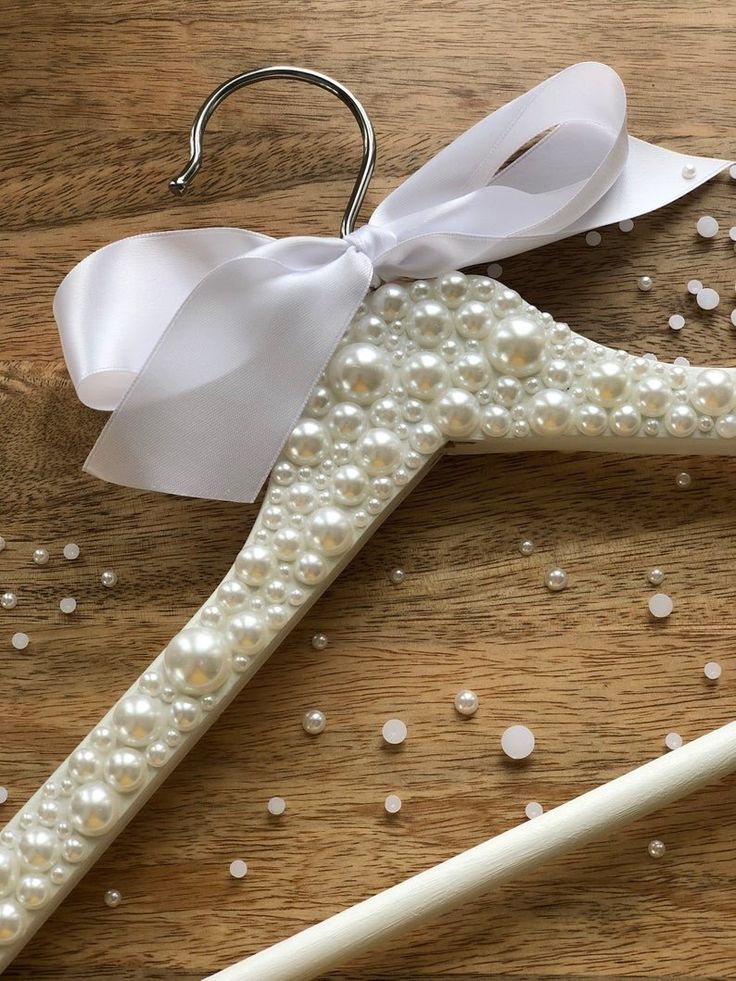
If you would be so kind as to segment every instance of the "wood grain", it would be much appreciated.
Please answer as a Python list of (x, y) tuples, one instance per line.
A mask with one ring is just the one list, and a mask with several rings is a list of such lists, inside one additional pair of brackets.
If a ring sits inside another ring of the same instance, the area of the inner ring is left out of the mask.
[[(553, 806), (657, 754), (670, 729), (689, 739), (732, 718), (736, 585), (733, 574), (735, 460), (521, 455), (445, 459), (392, 518), (7, 972), (8, 979), (197, 979), (517, 822), (529, 798)], [(183, 163), (191, 114), (213, 86), (238, 70), (282, 62), (318, 67), (351, 86), (377, 125), (380, 161), (365, 213), (405, 176), (467, 125), (560, 67), (586, 57), (609, 61), (627, 82), (631, 131), (677, 149), (727, 156), (733, 127), (736, 3), (649, 2), (352, 2), (348, 0), (231, 2), (4, 0), (0, 30), (3, 83), (0, 205), (0, 402), (1, 586), (18, 591), (19, 606), (1, 617), (0, 781), (11, 793), (1, 813), (21, 804), (199, 604), (244, 539), (256, 509), (143, 494), (102, 484), (79, 471), (104, 418), (79, 406), (63, 368), (50, 302), (61, 276), (89, 250), (129, 233), (206, 224), (237, 224), (274, 234), (335, 232), (360, 154), (349, 116), (316, 90), (270, 83), (227, 101), (211, 123), (204, 171), (184, 203), (169, 198), (164, 183)], [(331, 980), (598, 977), (735, 978), (736, 801), (732, 784), (714, 788), (351, 966)], [(697, 216), (712, 213), (726, 229), (736, 223), (736, 185), (723, 178), (624, 233), (609, 229), (597, 249), (575, 240), (505, 262), (503, 278), (531, 301), (603, 342), (694, 361), (734, 363), (736, 340), (730, 326), (736, 259), (725, 234), (706, 244), (693, 235)], [(515, 720), (532, 725), (539, 744), (527, 766), (510, 766), (500, 756), (498, 734)], [(664, 624), (649, 621), (645, 570), (663, 565), (676, 613)], [(693, 275), (718, 288), (724, 300), (714, 314), (698, 314), (684, 287)], [(407, 720), (410, 736), (398, 752), (382, 748), (379, 727), (391, 715)], [(451, 697), (465, 685), (477, 689), (483, 706), (471, 721), (455, 717)], [(327, 712), (329, 727), (317, 740), (303, 735), (300, 714), (314, 704)], [(551, 596), (540, 583), (552, 562), (568, 570), (570, 588)], [(720, 659), (725, 675), (715, 688), (704, 684), (702, 664)], [(264, 804), (275, 793), (289, 802), (284, 819), (269, 821)], [(381, 802), (393, 790), (405, 800), (400, 817), (386, 820)], [(664, 861), (649, 861), (645, 844), (656, 834), (668, 844)], [(251, 868), (245, 881), (230, 880), (227, 864), (242, 855)], [(8, 637), (19, 628), (31, 634), (28, 652), (13, 652)], [(40, 543), (53, 553), (48, 567), (33, 567), (29, 554)], [(109, 566), (121, 576), (115, 591), (98, 586), (99, 572)], [(80, 602), (73, 618), (60, 614), (57, 600), (72, 593)], [(317, 629), (330, 635), (328, 650), (315, 653), (308, 640)], [(680, 335), (667, 331), (667, 317), (678, 310), (688, 319)], [(677, 491), (673, 475), (684, 468), (694, 476), (690, 492)], [(646, 271), (656, 280), (651, 294), (639, 294), (634, 280)], [(538, 545), (531, 559), (519, 555), (516, 542), (529, 535)], [(125, 895), (116, 911), (101, 902), (110, 886)], [(408, 571), (404, 585), (391, 585), (387, 572), (398, 563)], [(60, 558), (67, 540), (83, 548), (77, 563)]]

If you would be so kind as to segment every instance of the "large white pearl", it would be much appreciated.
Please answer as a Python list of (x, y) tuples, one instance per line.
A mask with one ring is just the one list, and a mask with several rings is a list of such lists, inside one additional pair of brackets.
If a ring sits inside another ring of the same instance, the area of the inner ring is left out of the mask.
[(80, 747), (73, 752), (69, 759), (68, 767), (70, 776), (79, 783), (82, 783), (98, 777), (101, 769), (101, 761), (95, 752), (91, 749), (87, 747)]
[[(113, 723), (120, 739), (123, 743), (134, 746), (145, 746), (157, 732), (160, 723), (159, 712), (156, 702), (145, 694), (132, 694), (124, 697), (116, 706), (113, 713)], [(195, 628), (203, 631), (207, 628)]]
[(321, 553), (330, 557), (340, 555), (349, 549), (353, 542), (353, 532), (350, 520), (344, 512), (334, 507), (324, 507), (316, 511), (309, 520), (308, 531), (311, 540)]
[(679, 437), (687, 437), (693, 434), (697, 427), (698, 421), (698, 417), (693, 408), (683, 403), (679, 403), (672, 406), (667, 412), (665, 418), (665, 425), (668, 431), (672, 436)]
[(332, 411), (328, 424), (334, 436), (341, 440), (351, 442), (358, 438), (365, 428), (365, 412), (361, 407), (352, 403), (347, 402), (338, 404)]
[(435, 416), (437, 424), (442, 433), (451, 438), (461, 438), (469, 436), (478, 426), (480, 413), (477, 401), (473, 395), (461, 389), (451, 389), (439, 399), (435, 408)]
[(344, 465), (335, 472), (333, 480), (333, 487), (336, 499), (339, 503), (349, 506), (354, 506), (360, 503), (368, 493), (368, 479), (360, 468), (354, 465)]
[(493, 437), (503, 437), (509, 432), (511, 425), (511, 416), (508, 410), (501, 406), (497, 405), (491, 405), (484, 407), (482, 412), (481, 427), (484, 434)]
[(541, 368), (545, 349), (546, 335), (542, 324), (526, 316), (506, 316), (491, 329), (487, 343), (488, 356), (494, 367), (499, 371), (519, 377), (525, 377), (535, 373)]
[(408, 393), (412, 397), (424, 400), (431, 400), (448, 386), (447, 365), (438, 355), (426, 351), (412, 354), (407, 360), (404, 366), (402, 377)]
[(461, 305), (456, 313), (456, 329), (458, 334), (467, 339), (483, 339), (488, 335), (492, 322), (492, 317), (487, 305), (477, 300), (472, 300)]
[(716, 423), (716, 431), (718, 435), (723, 438), (730, 439), (736, 438), (736, 414), (730, 413), (720, 417)]
[(370, 430), (361, 437), (357, 446), (358, 457), (368, 473), (373, 476), (385, 476), (393, 473), (400, 465), (402, 458), (402, 448), (400, 439), (396, 434), (386, 429), (377, 428)]
[(370, 305), (372, 310), (388, 323), (399, 319), (405, 315), (409, 308), (409, 298), (406, 290), (400, 285), (393, 283), (381, 285), (370, 297)]
[(576, 425), (578, 429), (583, 435), (590, 436), (600, 436), (605, 430), (608, 423), (608, 416), (606, 410), (596, 405), (590, 404), (584, 404), (577, 409), (576, 414)]
[(230, 620), (227, 631), (227, 640), (234, 651), (243, 654), (253, 654), (262, 649), (266, 640), (263, 621), (259, 616), (253, 613), (241, 613)]
[(432, 423), (421, 423), (415, 427), (410, 437), (410, 443), (413, 449), (420, 453), (427, 455), (434, 453), (443, 445), (443, 437), (437, 428)]
[(625, 398), (628, 389), (629, 379), (626, 369), (619, 361), (606, 360), (593, 365), (590, 369), (588, 376), (588, 393), (598, 404), (606, 408), (613, 407)]
[(571, 420), (573, 411), (573, 401), (567, 393), (556, 389), (551, 389), (539, 393), (533, 399), (528, 419), (532, 429), (539, 435), (550, 436), (560, 436), (567, 430)]
[(88, 836), (95, 837), (106, 833), (114, 824), (117, 814), (116, 802), (113, 792), (103, 784), (99, 783), (85, 784), (76, 790), (69, 801), (69, 814), (71, 822), (77, 831)]
[(423, 347), (430, 348), (436, 347), (449, 336), (452, 326), (450, 313), (443, 304), (435, 300), (427, 299), (416, 304), (408, 328), (409, 335), (416, 343)]
[(691, 401), (696, 408), (705, 413), (712, 415), (719, 415), (726, 412), (733, 406), (734, 396), (734, 386), (729, 373), (723, 369), (709, 368), (701, 371), (698, 375), (691, 393)]
[(307, 514), (314, 510), (317, 505), (317, 492), (313, 485), (309, 483), (300, 481), (296, 483), (289, 489), (288, 496), (288, 501), (290, 509), (299, 514)]
[(199, 722), (201, 713), (198, 701), (185, 697), (181, 697), (174, 700), (171, 705), (171, 709), (172, 719), (177, 728), (182, 731), (189, 731)]
[(629, 437), (635, 435), (638, 431), (641, 424), (641, 417), (639, 411), (632, 405), (626, 404), (618, 407), (611, 412), (609, 420), (611, 431), (616, 435), (624, 437)]
[(223, 685), (231, 670), (231, 661), (228, 649), (220, 635), (213, 631), (202, 627), (193, 627), (182, 630), (169, 644), (164, 655), (164, 662), (170, 676), (180, 689), (189, 694), (204, 694), (214, 692)]
[(273, 545), (276, 556), (279, 560), (289, 562), (293, 561), (298, 555), (301, 548), (302, 538), (301, 533), (295, 529), (291, 528), (285, 528), (278, 531), (273, 538)]
[(391, 363), (385, 351), (370, 344), (359, 343), (344, 346), (333, 358), (329, 370), (329, 378), (335, 392), (346, 400), (352, 400), (362, 405), (370, 404), (387, 393), (391, 385), (392, 375)]
[(39, 875), (28, 875), (22, 877), (18, 884), (17, 898), (21, 905), (30, 910), (40, 908), (45, 904), (49, 897), (49, 886), (47, 880), (43, 877)]
[(10, 900), (0, 902), (0, 945), (10, 944), (17, 937), (21, 930), (22, 924), (22, 917), (21, 912), (17, 905)]
[(329, 437), (323, 425), (315, 420), (311, 419), (302, 419), (293, 429), (285, 446), (285, 450), (290, 459), (299, 466), (314, 466), (323, 459), (330, 445)]
[(116, 750), (110, 757), (105, 766), (105, 777), (107, 781), (113, 788), (122, 793), (129, 793), (139, 788), (145, 780), (147, 769), (147, 765), (142, 755), (134, 749), (125, 748)]
[(235, 561), (235, 572), (239, 579), (251, 586), (260, 586), (268, 579), (273, 570), (273, 559), (270, 551), (259, 545), (248, 545), (240, 552)]
[(13, 854), (2, 847), (0, 850), (0, 898), (8, 895), (14, 890), (17, 873), (17, 860)]
[(637, 403), (638, 407), (645, 416), (658, 417), (664, 414), (672, 399), (672, 391), (666, 379), (656, 375), (648, 375), (639, 381)]
[(55, 837), (51, 831), (41, 828), (26, 830), (21, 837), (19, 843), (19, 851), (25, 864), (37, 871), (46, 871), (52, 866), (55, 860), (57, 851), (57, 845)]
[(453, 367), (453, 378), (456, 385), (472, 392), (477, 392), (486, 385), (490, 379), (490, 368), (485, 358), (481, 355), (473, 352), (469, 352), (459, 359)]
[(323, 579), (326, 574), (326, 565), (322, 557), (312, 552), (304, 552), (299, 559), (295, 571), (295, 575), (298, 580), (306, 585), (312, 586), (317, 584)]

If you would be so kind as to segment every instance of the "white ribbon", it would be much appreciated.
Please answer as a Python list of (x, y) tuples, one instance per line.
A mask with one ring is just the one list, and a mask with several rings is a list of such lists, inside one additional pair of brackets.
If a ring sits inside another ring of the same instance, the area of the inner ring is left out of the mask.
[[(687, 157), (626, 135), (626, 96), (620, 77), (605, 64), (581, 63), (565, 70), (483, 119), (433, 158), (385, 199), (366, 225), (345, 238), (294, 237), (278, 240), (240, 229), (209, 228), (144, 235), (120, 240), (88, 256), (69, 273), (57, 291), (54, 306), (68, 368), (81, 401), (94, 408), (114, 411), (84, 465), (87, 472), (120, 484), (190, 496), (253, 502), (338, 341), (374, 279), (421, 278), (526, 251), (567, 236), (643, 214), (682, 196), (719, 172), (730, 161)], [(682, 166), (695, 163), (696, 177), (685, 179)]]

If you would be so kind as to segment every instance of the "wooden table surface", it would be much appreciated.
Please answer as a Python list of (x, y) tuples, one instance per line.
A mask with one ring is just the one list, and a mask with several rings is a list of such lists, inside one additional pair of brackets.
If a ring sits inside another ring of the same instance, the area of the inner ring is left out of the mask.
[[(660, 753), (668, 730), (692, 738), (730, 719), (734, 686), (736, 460), (520, 455), (445, 459), (394, 515), (6, 973), (12, 979), (197, 979), (524, 819), (528, 799), (551, 807)], [(257, 3), (112, 0), (3, 0), (0, 30), (3, 97), (0, 112), (0, 532), (9, 542), (0, 559), (0, 585), (18, 592), (18, 608), (1, 612), (0, 781), (11, 794), (0, 815), (9, 816), (73, 747), (219, 581), (246, 534), (256, 507), (192, 501), (116, 488), (81, 474), (81, 465), (104, 417), (79, 405), (65, 371), (50, 308), (62, 275), (88, 251), (129, 233), (211, 224), (241, 225), (273, 234), (334, 233), (357, 166), (358, 140), (347, 112), (317, 90), (273, 82), (228, 100), (210, 124), (206, 167), (185, 202), (169, 197), (165, 182), (184, 162), (192, 113), (212, 87), (239, 70), (291, 62), (323, 70), (352, 87), (377, 126), (380, 160), (364, 211), (470, 123), (565, 65), (581, 59), (604, 59), (622, 74), (629, 93), (631, 131), (676, 149), (720, 156), (734, 151), (736, 3), (608, 2), (261, 0)], [(736, 797), (732, 780), (676, 806), (330, 976), (343, 979), (610, 977), (736, 978)], [(715, 364), (735, 361), (736, 337), (730, 326), (736, 259), (725, 232), (708, 244), (693, 235), (697, 216), (712, 213), (726, 229), (736, 223), (736, 185), (726, 176), (637, 225), (629, 236), (609, 229), (597, 249), (573, 240), (504, 263), (503, 279), (531, 301), (604, 343)], [(499, 752), (499, 734), (514, 721), (532, 726), (538, 747), (526, 766), (507, 765)], [(663, 624), (649, 619), (645, 571), (663, 566), (676, 612)], [(684, 285), (694, 275), (717, 287), (724, 299), (715, 313), (698, 313)], [(380, 725), (392, 715), (406, 720), (410, 737), (398, 753), (381, 748)], [(479, 692), (482, 707), (471, 721), (454, 715), (452, 696), (467, 685)], [(316, 740), (304, 735), (299, 721), (310, 705), (325, 710), (329, 728)], [(571, 586), (555, 596), (542, 587), (543, 571), (554, 563), (567, 569)], [(724, 665), (722, 681), (708, 687), (701, 666), (712, 657)], [(405, 801), (400, 817), (386, 819), (382, 799), (393, 790)], [(273, 794), (287, 798), (286, 816), (269, 821), (265, 803)], [(649, 860), (646, 843), (657, 835), (668, 845), (664, 860)], [(12, 651), (9, 635), (22, 628), (32, 637), (27, 652)], [(227, 867), (236, 856), (248, 860), (249, 876), (234, 882)], [(73, 564), (60, 557), (64, 542), (78, 541), (83, 555)], [(29, 558), (36, 545), (48, 546), (52, 561), (38, 569)], [(120, 575), (118, 588), (103, 590), (98, 575), (109, 566)], [(107, 888), (121, 889), (124, 903), (113, 911), (102, 902)], [(80, 601), (73, 617), (58, 612), (64, 594)], [(673, 311), (688, 319), (679, 335), (666, 329)], [(309, 646), (318, 629), (331, 639), (323, 653)], [(538, 545), (530, 559), (516, 549), (526, 535)], [(648, 295), (635, 287), (644, 272), (656, 281)], [(673, 479), (683, 469), (694, 479), (685, 493)], [(387, 577), (397, 564), (408, 572), (401, 587)]]

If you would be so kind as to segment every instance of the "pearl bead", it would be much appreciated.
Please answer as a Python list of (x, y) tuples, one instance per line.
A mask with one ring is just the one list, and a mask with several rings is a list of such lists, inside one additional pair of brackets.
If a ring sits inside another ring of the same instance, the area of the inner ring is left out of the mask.
[(472, 300), (462, 304), (458, 309), (455, 316), (455, 321), (457, 333), (466, 339), (479, 340), (485, 338), (488, 334), (492, 323), (492, 319), (486, 304), (476, 300)]
[[(259, 545), (248, 545), (240, 552), (235, 561), (235, 572), (239, 579), (250, 586), (260, 586), (271, 576), (273, 569), (273, 558), (269, 549)], [(296, 488), (304, 488), (304, 484), (295, 484)]]
[(633, 230), (634, 226), (634, 222), (630, 219), (624, 219), (618, 223), (618, 226), (621, 231), (625, 233), (628, 233)]
[(529, 416), (529, 422), (532, 428), (538, 435), (549, 436), (561, 436), (568, 428), (572, 419), (573, 409), (573, 403), (571, 398), (567, 393), (554, 389), (541, 392), (533, 398)]
[(296, 578), (305, 585), (313, 586), (322, 581), (326, 574), (326, 564), (320, 556), (311, 552), (306, 552), (301, 555), (298, 561), (295, 571)]
[(670, 434), (673, 436), (682, 438), (690, 436), (696, 430), (698, 423), (697, 413), (689, 406), (684, 404), (675, 404), (669, 408), (665, 416), (665, 426)]
[(560, 568), (552, 568), (546, 572), (544, 581), (547, 588), (551, 591), (560, 591), (566, 588), (568, 584), (568, 577), (566, 572)]
[(333, 435), (338, 439), (349, 442), (355, 441), (365, 429), (365, 411), (360, 407), (352, 403), (340, 403), (332, 411), (328, 425)]
[(395, 568), (391, 570), (389, 577), (391, 582), (396, 585), (400, 584), (404, 582), (406, 578), (406, 574), (404, 570), (400, 568)]
[(443, 438), (437, 427), (432, 424), (433, 423), (421, 423), (415, 427), (410, 437), (410, 443), (413, 449), (418, 452), (425, 455), (430, 455), (438, 450), (443, 445)]
[(492, 304), (492, 309), (495, 315), (501, 318), (518, 310), (522, 303), (521, 298), (517, 292), (510, 289), (504, 288), (500, 292), (496, 292), (494, 300)]
[(462, 715), (468, 717), (474, 715), (479, 706), (479, 699), (477, 694), (471, 690), (462, 690), (455, 695), (454, 702), (454, 706), (457, 712)]
[(308, 526), (308, 534), (315, 547), (326, 556), (333, 557), (343, 554), (353, 545), (353, 532), (351, 523), (346, 514), (337, 508), (331, 507), (325, 507), (318, 510), (311, 516)]
[(408, 328), (409, 336), (419, 345), (426, 348), (434, 348), (441, 344), (450, 334), (452, 324), (449, 312), (443, 304), (431, 299), (427, 299), (416, 304)]
[(669, 317), (668, 322), (670, 328), (675, 331), (679, 331), (684, 327), (685, 323), (685, 319), (682, 315), (678, 314), (674, 314)]
[(147, 773), (147, 768), (145, 760), (139, 752), (128, 748), (116, 750), (110, 757), (105, 766), (105, 779), (114, 789), (122, 793), (129, 793), (138, 789), (144, 783)]
[(436, 421), (440, 431), (450, 438), (458, 439), (471, 435), (478, 425), (479, 419), (479, 408), (476, 400), (473, 395), (460, 389), (451, 389), (439, 398), (435, 408)]
[(400, 812), (402, 805), (401, 798), (395, 794), (390, 794), (385, 797), (384, 806), (385, 812), (389, 815), (394, 815)]
[(267, 640), (262, 618), (254, 613), (240, 613), (232, 618), (229, 623), (226, 634), (226, 640), (231, 649), (241, 654), (252, 655), (262, 650)]
[(104, 903), (111, 908), (115, 908), (119, 906), (122, 901), (122, 896), (119, 890), (115, 889), (110, 889), (105, 892), (104, 897)]
[(484, 357), (475, 353), (468, 353), (459, 359), (455, 365), (452, 374), (455, 384), (472, 392), (477, 392), (490, 381), (490, 369)]
[(529, 539), (523, 539), (519, 544), (519, 550), (522, 555), (527, 556), (531, 555), (534, 551), (534, 542)]
[(382, 731), (382, 736), (386, 744), (394, 746), (402, 744), (406, 740), (408, 732), (406, 724), (401, 719), (390, 719), (383, 724)]
[(640, 291), (647, 292), (651, 290), (653, 285), (653, 281), (651, 277), (647, 275), (643, 275), (637, 279), (637, 285)]
[(65, 861), (75, 864), (82, 860), (86, 850), (84, 842), (75, 835), (66, 839), (62, 846), (62, 855)]
[(656, 586), (661, 585), (665, 578), (665, 572), (661, 569), (656, 567), (649, 570), (647, 574), (647, 579), (649, 583)]
[(602, 407), (611, 408), (624, 399), (628, 390), (629, 379), (625, 366), (616, 361), (604, 360), (592, 367), (588, 376), (588, 394)]
[(0, 898), (3, 898), (11, 893), (15, 887), (17, 875), (17, 859), (13, 854), (4, 848), (0, 848)]
[(634, 436), (639, 430), (641, 423), (641, 417), (637, 409), (631, 405), (628, 404), (619, 406), (612, 411), (609, 418), (609, 424), (612, 432), (616, 435), (626, 437)]
[(17, 596), (11, 591), (5, 591), (0, 597), (0, 606), (6, 610), (12, 610), (17, 604)]
[(222, 637), (213, 630), (203, 627), (191, 627), (183, 630), (170, 642), (164, 654), (164, 663), (172, 681), (184, 692), (197, 695), (216, 691), (224, 684), (231, 670), (230, 654)]
[(302, 721), (302, 725), (305, 732), (311, 735), (317, 735), (323, 732), (326, 726), (326, 718), (323, 712), (317, 709), (312, 709), (305, 712)]
[(683, 739), (677, 732), (670, 732), (665, 737), (665, 745), (668, 750), (674, 750), (681, 747), (683, 744)]
[(91, 749), (84, 747), (80, 747), (73, 752), (69, 758), (68, 767), (70, 776), (78, 783), (83, 783), (98, 777), (101, 770), (101, 762), (97, 754)]
[(530, 756), (534, 749), (535, 743), (535, 738), (533, 732), (526, 726), (516, 724), (506, 729), (501, 736), (501, 747), (505, 755), (511, 759), (516, 760), (524, 759)]
[(145, 694), (155, 697), (159, 695), (163, 687), (163, 682), (159, 673), (154, 670), (149, 670), (142, 675), (139, 684), (140, 690)]
[[(113, 712), (112, 719), (119, 739), (130, 746), (144, 746), (149, 743), (159, 729), (161, 721), (157, 704), (147, 695), (127, 695), (118, 702)], [(172, 668), (167, 664), (171, 673), (174, 673)], [(171, 643), (176, 644), (177, 637)], [(192, 628), (198, 630), (204, 628)]]
[(687, 288), (688, 292), (692, 295), (696, 295), (703, 289), (703, 285), (701, 281), (697, 279), (690, 279), (687, 284)]
[(195, 727), (200, 721), (200, 711), (199, 704), (191, 698), (183, 697), (179, 697), (174, 700), (171, 705), (171, 716), (174, 723), (180, 731), (188, 731)]
[(696, 302), (700, 308), (709, 311), (714, 309), (720, 304), (720, 296), (717, 291), (711, 288), (704, 288), (699, 291), (696, 297)]
[(717, 221), (714, 217), (705, 215), (699, 218), (696, 224), (696, 229), (699, 236), (703, 238), (712, 238), (719, 232), (719, 225)]
[(538, 801), (529, 801), (525, 807), (525, 815), (527, 819), (532, 820), (542, 815), (544, 811), (543, 807)]
[(672, 398), (672, 391), (666, 380), (658, 375), (647, 375), (638, 382), (637, 406), (644, 415), (658, 418), (664, 414)]
[(387, 429), (378, 428), (370, 430), (361, 437), (357, 445), (358, 457), (368, 473), (373, 476), (380, 476), (392, 473), (400, 465), (402, 458), (402, 448), (400, 439), (397, 435)]
[(657, 859), (661, 858), (665, 855), (666, 849), (665, 843), (658, 839), (655, 839), (649, 842), (647, 850), (650, 857)]
[(712, 415), (719, 415), (728, 411), (733, 406), (735, 390), (729, 372), (718, 368), (708, 368), (701, 371), (697, 376), (691, 395), (692, 404), (702, 412)]
[(11, 638), (11, 644), (15, 650), (24, 650), (28, 647), (30, 640), (29, 636), (24, 632), (15, 632)]
[(43, 547), (39, 547), (34, 550), (32, 557), (34, 563), (38, 565), (44, 565), (48, 563), (49, 559), (49, 553), (47, 549)]
[(241, 879), (245, 877), (248, 870), (247, 863), (242, 860), (238, 859), (231, 862), (229, 868), (230, 876), (235, 879)]
[(712, 681), (716, 681), (721, 677), (722, 671), (721, 665), (718, 662), (710, 661), (704, 665), (703, 673), (707, 680)]
[(695, 164), (691, 162), (687, 162), (683, 167), (681, 172), (683, 178), (689, 180), (693, 179), (696, 175), (697, 171)]
[(586, 436), (599, 436), (604, 432), (608, 424), (608, 416), (606, 411), (598, 406), (590, 404), (580, 405), (576, 410), (575, 417), (576, 426), (581, 433)]
[(425, 400), (433, 399), (448, 386), (448, 372), (444, 361), (438, 356), (431, 352), (423, 351), (412, 355), (407, 360), (402, 371), (402, 378), (409, 395), (416, 399)]
[[(108, 751), (115, 743), (115, 735), (112, 729), (106, 725), (100, 725), (91, 733), (90, 741), (97, 750), (104, 752)], [(62, 780), (62, 792), (64, 789), (64, 783)]]
[(691, 486), (692, 480), (691, 475), (685, 472), (681, 472), (676, 475), (675, 480), (676, 486), (681, 489), (687, 489)]
[(437, 281), (437, 289), (439, 294), (445, 303), (450, 307), (456, 307), (465, 296), (468, 289), (468, 281), (466, 276), (462, 272), (454, 271), (443, 274)]
[(66, 868), (62, 865), (56, 865), (49, 871), (49, 877), (52, 883), (56, 885), (62, 884), (66, 879), (67, 875)]
[(0, 901), (0, 945), (9, 944), (19, 935), (23, 924), (23, 920), (20, 909), (12, 900)]
[(216, 596), (218, 603), (226, 610), (231, 612), (241, 609), (247, 602), (249, 597), (249, 593), (245, 586), (235, 579), (231, 579), (222, 583), (218, 588)]
[(103, 571), (100, 577), (100, 581), (103, 586), (107, 588), (112, 588), (118, 583), (118, 575), (112, 570), (107, 570)]
[(543, 375), (544, 382), (551, 387), (563, 389), (567, 389), (573, 378), (571, 366), (566, 360), (559, 358), (555, 358), (547, 364), (544, 370)]
[(72, 824), (77, 831), (87, 836), (97, 837), (107, 832), (114, 825), (117, 815), (116, 800), (111, 790), (101, 783), (92, 783), (83, 785), (74, 792), (69, 803), (69, 815)]
[(164, 742), (158, 741), (151, 744), (146, 751), (146, 758), (148, 763), (154, 767), (162, 767), (166, 762), (169, 755), (169, 749)]
[(63, 555), (65, 559), (72, 561), (77, 559), (80, 554), (80, 547), (75, 543), (66, 543), (63, 548)]
[(269, 799), (267, 806), (268, 813), (272, 816), (277, 817), (284, 814), (286, 810), (286, 802), (282, 797), (276, 796)]
[(729, 439), (736, 438), (736, 414), (730, 413), (717, 420), (715, 428), (717, 433), (720, 437)]
[(601, 243), (602, 239), (601, 233), (596, 230), (591, 230), (586, 233), (585, 238), (586, 244), (592, 247), (596, 247)]
[(51, 831), (41, 828), (32, 828), (25, 830), (19, 841), (18, 847), (20, 855), (27, 866), (39, 872), (47, 871), (54, 863), (57, 852), (57, 844), (54, 836)]
[(54, 800), (44, 800), (38, 805), (37, 814), (39, 823), (47, 827), (54, 827), (59, 817), (59, 808), (57, 804)]
[(336, 353), (330, 364), (329, 369), (330, 382), (337, 395), (346, 400), (356, 402), (360, 405), (369, 405), (389, 391), (393, 375), (390, 360), (385, 352), (370, 344), (348, 344)]
[(495, 325), (490, 332), (487, 344), (488, 355), (491, 362), (497, 370), (518, 377), (526, 377), (535, 373), (541, 368), (546, 343), (545, 328), (539, 323), (524, 316), (508, 316)]
[(657, 593), (651, 597), (648, 604), (651, 615), (659, 619), (666, 618), (672, 613), (674, 606), (671, 597), (663, 593)]
[(60, 600), (59, 605), (60, 611), (67, 615), (74, 612), (77, 607), (77, 600), (73, 597), (65, 597)]
[(292, 430), (284, 450), (297, 466), (314, 466), (323, 460), (329, 447), (329, 438), (323, 425), (319, 422), (309, 419), (302, 419)]
[(493, 437), (502, 437), (508, 434), (511, 427), (511, 416), (507, 409), (496, 405), (489, 405), (482, 410), (480, 428), (485, 435)]
[(21, 905), (30, 910), (37, 909), (43, 906), (47, 901), (49, 897), (49, 889), (46, 879), (38, 875), (26, 875), (21, 878), (19, 882), (16, 894), (17, 898)]

